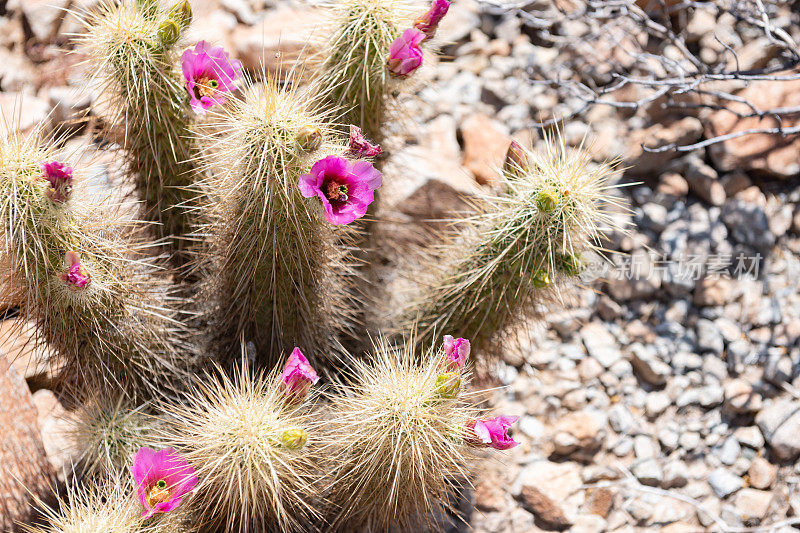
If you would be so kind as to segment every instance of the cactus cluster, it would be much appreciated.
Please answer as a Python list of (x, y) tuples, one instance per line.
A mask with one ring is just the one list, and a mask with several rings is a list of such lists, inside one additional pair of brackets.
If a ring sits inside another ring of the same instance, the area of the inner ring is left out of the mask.
[(182, 40), (192, 18), (189, 1), (126, 0), (102, 3), (85, 17), (87, 32), (79, 39), (104, 93), (96, 111), (112, 126), (106, 133), (122, 147), (126, 163), (119, 184), (136, 192), (135, 202), (91, 196), (75, 155), (59, 152), (60, 141), (33, 135), (0, 140), (0, 230), (11, 281), (22, 314), (60, 371), (59, 392), (70, 400), (73, 441), (79, 473), (58, 510), (45, 510), (45, 525), (28, 527), (31, 532), (410, 531), (439, 528), (472, 479), (481, 448), (508, 449), (518, 445), (507, 432), (515, 417), (488, 418), (484, 396), (470, 387), (471, 353), (490, 358), (494, 343), (581, 271), (583, 253), (597, 248), (615, 202), (608, 189), (612, 165), (593, 165), (587, 156), (550, 141), (540, 155), (512, 144), (501, 191), (477, 201), (478, 214), (465, 220), (423, 264), (419, 298), (394, 313), (396, 323), (361, 355), (345, 350), (348, 340), (366, 336), (360, 323), (368, 281), (358, 269), (356, 243), (367, 241), (369, 226), (352, 223), (365, 216), (384, 178), (375, 165), (395, 93), (426, 60), (422, 47), (429, 45), (450, 2), (436, 0), (427, 8), (410, 1), (344, 0), (328, 6), (337, 28), (311, 78), (251, 76), (221, 47)]

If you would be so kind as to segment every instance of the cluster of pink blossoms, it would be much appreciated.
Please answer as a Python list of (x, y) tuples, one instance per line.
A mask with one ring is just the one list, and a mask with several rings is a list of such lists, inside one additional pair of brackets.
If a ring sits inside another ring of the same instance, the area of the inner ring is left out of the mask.
[(80, 261), (80, 257), (77, 252), (72, 251), (65, 253), (65, 260), (66, 268), (60, 278), (73, 290), (78, 290), (86, 288), (89, 284), (91, 280), (91, 276)]
[[(473, 446), (490, 447), (500, 450), (507, 450), (520, 444), (507, 434), (509, 427), (518, 420), (518, 417), (499, 416), (495, 418), (469, 420), (466, 425), (466, 442)], [(455, 338), (446, 334), (443, 339), (444, 356), (438, 365), (447, 372), (459, 372), (463, 369), (470, 354), (471, 349), (470, 340), (462, 338)]]
[(440, 22), (449, 10), (450, 4), (449, 0), (433, 0), (431, 7), (424, 15), (415, 21), (413, 27), (405, 30), (401, 35), (394, 40), (390, 46), (387, 67), (391, 74), (400, 77), (408, 77), (423, 64), (423, 54), (420, 44), (433, 37)]
[(55, 161), (47, 163), (42, 163), (43, 178), (49, 183), (49, 187), (45, 191), (46, 196), (54, 203), (62, 203), (69, 199), (72, 190), (73, 174), (73, 168), (66, 166), (62, 163)]

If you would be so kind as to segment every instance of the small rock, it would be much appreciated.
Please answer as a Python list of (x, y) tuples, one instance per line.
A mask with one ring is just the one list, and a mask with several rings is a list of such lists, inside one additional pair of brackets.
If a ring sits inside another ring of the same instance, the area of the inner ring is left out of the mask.
[(55, 36), (59, 29), (61, 21), (70, 3), (70, 0), (20, 0), (22, 13), (26, 20), (34, 37), (41, 42), (49, 42), (51, 37)]
[(688, 184), (684, 178), (680, 174), (671, 172), (670, 173), (662, 174), (659, 179), (660, 182), (657, 188), (658, 192), (671, 196), (681, 198), (687, 195), (689, 188)]
[(741, 451), (741, 448), (737, 439), (733, 435), (724, 441), (723, 445), (714, 451), (722, 463), (729, 466), (734, 464), (738, 458)]
[(706, 352), (710, 352), (717, 355), (722, 355), (724, 348), (724, 342), (721, 334), (715, 323), (706, 319), (699, 319), (696, 324), (697, 340), (697, 346), (700, 351)]
[(495, 476), (491, 476), (487, 479), (482, 479), (476, 483), (474, 493), (474, 499), (476, 508), (485, 512), (490, 512), (503, 510), (507, 506), (505, 493), (502, 489), (502, 482)]
[(592, 322), (587, 324), (581, 329), (580, 334), (588, 353), (606, 368), (610, 368), (613, 364), (622, 359), (622, 354), (617, 344), (616, 340), (602, 325)]
[(720, 278), (716, 279), (709, 277), (699, 279), (695, 286), (693, 302), (697, 305), (702, 307), (709, 306), (720, 306), (729, 302), (734, 298), (733, 285), (732, 280), (725, 278)]
[(685, 176), (691, 190), (701, 198), (712, 205), (720, 206), (725, 203), (726, 196), (724, 188), (718, 179), (717, 172), (712, 168), (704, 163), (691, 159), (685, 171)]
[(578, 452), (584, 457), (590, 456), (599, 450), (605, 436), (602, 430), (606, 420), (600, 420), (600, 417), (584, 412), (574, 412), (566, 415), (559, 420), (554, 429), (555, 433), (554, 441), (555, 453), (559, 455), (568, 455)]
[(766, 517), (773, 500), (773, 496), (771, 492), (748, 488), (744, 488), (738, 492), (733, 500), (733, 503), (737, 510), (745, 519), (754, 518), (760, 521)]
[(759, 411), (762, 407), (762, 400), (761, 395), (753, 391), (752, 386), (745, 379), (735, 379), (725, 384), (725, 398), (726, 404), (734, 413), (746, 413)]
[(477, 182), (483, 184), (493, 184), (498, 182), (499, 178), (497, 169), (502, 167), (511, 141), (506, 132), (501, 128), (489, 117), (483, 114), (473, 114), (466, 118), (460, 125), (464, 146), (464, 155), (463, 166), (473, 173)]
[(564, 529), (572, 525), (572, 521), (568, 520), (564, 513), (557, 503), (536, 487), (528, 485), (523, 485), (520, 498), (525, 509), (532, 513), (537, 519), (550, 528), (560, 529)]
[(763, 208), (735, 197), (727, 201), (722, 209), (721, 218), (729, 230), (732, 237), (738, 242), (762, 252), (767, 252), (774, 245), (775, 237), (770, 231), (768, 218)]
[(669, 396), (665, 391), (656, 391), (648, 394), (646, 399), (645, 408), (648, 416), (652, 418), (656, 418), (668, 408), (671, 403)]
[(649, 459), (635, 463), (631, 469), (631, 472), (642, 484), (650, 486), (658, 486), (661, 482), (663, 478), (663, 472), (658, 461), (654, 459)]
[(533, 440), (537, 440), (541, 439), (545, 431), (544, 426), (536, 417), (525, 415), (518, 420), (517, 428), (524, 434)]
[(679, 438), (679, 444), (682, 449), (689, 451), (694, 451), (700, 444), (701, 439), (700, 435), (696, 432), (692, 431), (688, 431), (681, 434)]
[(629, 409), (624, 404), (616, 404), (609, 410), (608, 417), (609, 424), (611, 425), (612, 429), (618, 433), (627, 433), (632, 430), (635, 424), (635, 420)]
[(651, 346), (646, 346), (639, 343), (635, 343), (630, 346), (630, 360), (634, 369), (643, 380), (653, 385), (658, 386), (665, 385), (667, 378), (673, 373), (671, 367), (666, 363), (658, 358), (657, 351)]
[(18, 93), (0, 93), (0, 117), (5, 117), (5, 119), (0, 121), (0, 137), (4, 137), (15, 132), (26, 132), (46, 120), (50, 111), (50, 103), (42, 99), (27, 95), (23, 96)]
[(587, 499), (584, 507), (584, 511), (606, 518), (608, 515), (613, 505), (614, 499), (614, 493), (609, 487), (598, 487), (598, 488), (587, 490)]
[(756, 417), (756, 421), (777, 460), (795, 460), (800, 453), (800, 441), (797, 437), (800, 433), (800, 402), (789, 398), (780, 398), (775, 400), (761, 410)]
[(604, 373), (604, 369), (597, 360), (591, 357), (586, 357), (578, 364), (577, 369), (578, 373), (581, 379), (584, 383), (597, 378)]
[(689, 475), (689, 470), (687, 465), (682, 461), (675, 460), (666, 464), (663, 470), (663, 475), (661, 485), (662, 488), (666, 489), (683, 487), (688, 483)]
[[(800, 172), (800, 138), (783, 138), (778, 135), (757, 134), (742, 136), (709, 146), (709, 153), (717, 168), (722, 171), (742, 170), (748, 172), (752, 170), (763, 171), (781, 178), (793, 178)], [(800, 105), (800, 79), (777, 84), (766, 81), (753, 82), (736, 94), (759, 109), (772, 109)], [(727, 110), (714, 112), (709, 115), (707, 137), (729, 134), (751, 129), (760, 129), (774, 127), (780, 125), (771, 117), (757, 117), (739, 118), (736, 114), (737, 110), (749, 115), (748, 105), (731, 102), (729, 107), (734, 113)], [(785, 128), (796, 127), (800, 122), (797, 117), (783, 117), (780, 126)]]
[(751, 486), (757, 489), (769, 489), (775, 480), (777, 475), (777, 468), (762, 457), (757, 456), (752, 461), (748, 470), (748, 476)]
[(652, 459), (658, 457), (658, 448), (653, 439), (646, 435), (638, 435), (634, 437), (634, 451), (637, 459)]
[(708, 478), (708, 482), (717, 497), (723, 498), (739, 490), (744, 486), (744, 482), (741, 477), (735, 475), (726, 469), (724, 468), (718, 468), (711, 473)]
[(628, 151), (624, 159), (632, 167), (627, 171), (634, 175), (647, 175), (657, 172), (662, 171), (668, 162), (675, 158), (678, 154), (671, 150), (656, 153), (643, 151), (642, 144), (651, 147), (657, 147), (667, 144), (676, 143), (680, 145), (695, 142), (701, 135), (704, 127), (698, 119), (691, 117), (686, 117), (670, 124), (663, 124), (659, 123), (642, 130), (634, 130), (631, 137)]
[(755, 426), (739, 427), (735, 430), (734, 435), (741, 444), (755, 450), (760, 450), (765, 444), (764, 438), (759, 428)]

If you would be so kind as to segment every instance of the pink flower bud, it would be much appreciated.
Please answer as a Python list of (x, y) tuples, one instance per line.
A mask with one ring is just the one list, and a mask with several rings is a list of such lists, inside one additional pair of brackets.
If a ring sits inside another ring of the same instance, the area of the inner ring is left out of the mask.
[(482, 420), (471, 420), (467, 422), (467, 442), (475, 446), (490, 447), (500, 450), (507, 450), (520, 444), (512, 439), (507, 433), (509, 427), (519, 419), (515, 416), (510, 417), (504, 416), (494, 418)]
[(354, 125), (350, 125), (350, 133), (349, 150), (348, 155), (355, 157), (374, 157), (380, 155), (382, 152), (381, 146), (377, 144), (371, 144), (364, 136), (361, 129)]
[(89, 285), (91, 279), (90, 275), (80, 262), (79, 253), (71, 251), (65, 254), (65, 259), (66, 269), (60, 278), (73, 290), (77, 290), (82, 289)]
[(57, 161), (47, 163), (42, 163), (43, 178), (49, 182), (49, 186), (45, 193), (48, 198), (55, 203), (62, 203), (68, 199), (72, 191), (73, 173), (73, 169)]
[(443, 341), (443, 345), (445, 353), (441, 366), (445, 367), (448, 371), (458, 371), (462, 369), (470, 353), (471, 349), (470, 341), (463, 338), (454, 339), (451, 335), (445, 335)]
[(507, 152), (504, 164), (504, 171), (511, 173), (517, 173), (526, 171), (529, 165), (527, 154), (520, 144), (515, 141), (512, 141), (507, 151)]
[(283, 384), (285, 393), (288, 399), (292, 401), (299, 402), (306, 397), (311, 386), (317, 383), (319, 377), (299, 348), (295, 347), (285, 366), (280, 378)]
[(447, 13), (451, 3), (447, 0), (433, 0), (432, 4), (429, 10), (414, 23), (414, 27), (426, 34), (426, 40), (433, 37), (441, 20)]
[(426, 37), (425, 33), (413, 28), (404, 31), (402, 35), (394, 40), (391, 45), (389, 51), (389, 58), (387, 62), (387, 67), (392, 74), (401, 77), (407, 77), (423, 64), (423, 54), (419, 45)]

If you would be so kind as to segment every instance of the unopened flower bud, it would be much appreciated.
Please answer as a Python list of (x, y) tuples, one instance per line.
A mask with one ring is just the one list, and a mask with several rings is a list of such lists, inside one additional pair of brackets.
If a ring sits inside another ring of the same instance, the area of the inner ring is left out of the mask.
[(558, 200), (556, 196), (552, 191), (548, 190), (543, 190), (538, 193), (536, 200), (536, 204), (538, 209), (542, 212), (550, 212), (554, 210), (558, 205)]
[(450, 372), (459, 371), (463, 368), (470, 353), (471, 349), (470, 340), (462, 338), (455, 338), (450, 335), (444, 335), (443, 340), (444, 356), (439, 366)]
[(417, 29), (426, 34), (426, 40), (433, 37), (441, 20), (447, 13), (450, 6), (450, 1), (446, 0), (433, 0), (431, 7), (424, 15), (415, 21), (414, 26)]
[(312, 385), (316, 384), (319, 378), (307, 359), (299, 348), (295, 347), (286, 364), (280, 378), (287, 400), (296, 403), (302, 402), (307, 396)]
[(282, 433), (280, 438), (282, 446), (292, 450), (297, 450), (305, 446), (307, 439), (307, 433), (304, 429), (297, 428), (287, 430)]
[(301, 148), (305, 152), (312, 152), (317, 150), (321, 147), (323, 139), (322, 133), (319, 127), (310, 125), (301, 127), (297, 135), (297, 141)]
[(547, 271), (543, 269), (539, 269), (534, 273), (533, 280), (533, 284), (535, 288), (543, 288), (551, 284), (551, 280)]
[(173, 18), (167, 18), (159, 25), (158, 34), (158, 38), (164, 46), (169, 46), (175, 43), (180, 36), (181, 29), (178, 23)]
[(435, 390), (437, 395), (442, 398), (449, 399), (453, 399), (457, 397), (461, 390), (462, 380), (460, 372), (449, 372), (444, 374), (439, 375), (436, 380), (436, 386)]
[(193, 14), (190, 2), (188, 0), (184, 0), (174, 6), (171, 10), (169, 16), (179, 22), (180, 25), (184, 28), (189, 26), (193, 18)]
[(391, 74), (400, 77), (406, 77), (410, 75), (423, 64), (423, 53), (419, 45), (426, 37), (425, 32), (412, 28), (404, 31), (402, 35), (398, 37), (391, 43), (389, 51), (389, 57), (387, 61), (387, 67)]
[(512, 141), (507, 151), (503, 169), (506, 172), (515, 174), (526, 171), (529, 165), (527, 154), (520, 144), (512, 140)]

